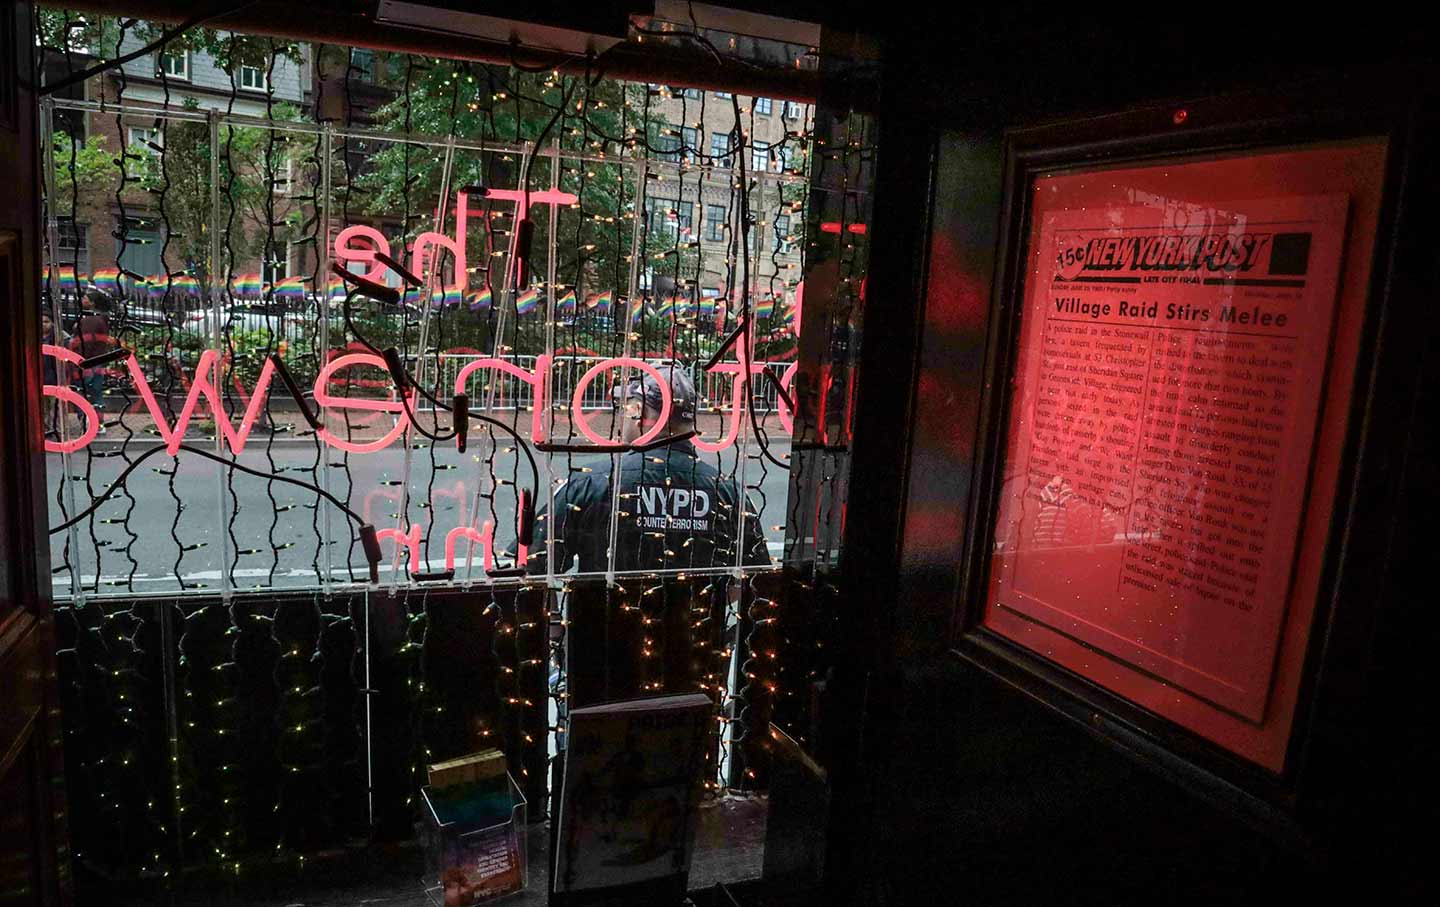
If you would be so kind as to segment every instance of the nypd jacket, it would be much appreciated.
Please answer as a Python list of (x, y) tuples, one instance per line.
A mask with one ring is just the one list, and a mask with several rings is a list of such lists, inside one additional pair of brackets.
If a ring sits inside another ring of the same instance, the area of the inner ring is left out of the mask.
[[(627, 452), (621, 459), (616, 544), (616, 570), (692, 569), (734, 566), (738, 544), (743, 544), (743, 565), (766, 566), (771, 561), (759, 519), (733, 482), (700, 456), (691, 442), (683, 441), (656, 450)], [(547, 538), (554, 536), (555, 573), (566, 573), (578, 556), (580, 572), (604, 572), (608, 566), (608, 547), (614, 488), (611, 468), (588, 473), (574, 473), (556, 494), (554, 511), (538, 513), (533, 544), (529, 547), (529, 571), (545, 572), (547, 561)], [(743, 539), (737, 539), (737, 525), (744, 525)]]

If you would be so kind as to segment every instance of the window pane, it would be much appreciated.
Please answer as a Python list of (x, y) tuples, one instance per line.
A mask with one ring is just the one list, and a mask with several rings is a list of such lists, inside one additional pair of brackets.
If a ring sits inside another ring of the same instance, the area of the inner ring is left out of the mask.
[(730, 166), (731, 162), (729, 156), (731, 145), (729, 136), (724, 133), (716, 132), (712, 133), (710, 153), (715, 160), (711, 162), (718, 166)]
[(374, 82), (375, 76), (375, 56), (373, 51), (358, 48), (351, 51), (350, 63), (352, 77), (365, 82)]
[(770, 98), (755, 98), (755, 113), (762, 115), (770, 115), (772, 111), (772, 103)]
[(182, 51), (178, 53), (166, 53), (161, 55), (159, 69), (167, 76), (175, 78), (188, 78), (188, 51)]
[(724, 227), (726, 219), (726, 206), (710, 204), (706, 208), (706, 239), (713, 241), (720, 241), (724, 239)]

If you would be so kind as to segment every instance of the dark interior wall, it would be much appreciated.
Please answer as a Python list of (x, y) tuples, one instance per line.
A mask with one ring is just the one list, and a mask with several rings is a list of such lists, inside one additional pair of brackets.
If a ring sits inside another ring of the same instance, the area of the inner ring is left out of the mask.
[[(840, 741), (835, 785), (849, 803), (832, 823), (832, 864), (865, 868), (831, 874), (832, 892), (854, 904), (1253, 903), (1268, 897), (1350, 893), (1404, 903), (1430, 891), (1413, 822), (1434, 815), (1426, 767), (1435, 765), (1426, 648), (1437, 637), (1425, 583), (1436, 495), (1433, 419), (1417, 415), (1434, 409), (1434, 329), (1420, 303), (1437, 289), (1434, 262), (1418, 252), (1440, 236), (1412, 212), (1436, 198), (1430, 121), (1437, 75), (1418, 61), (1427, 36), (1386, 17), (1296, 27), (1229, 9), (1226, 29), (1211, 19), (1188, 26), (1083, 11), (1058, 19), (990, 8), (949, 24), (920, 17), (888, 25), (870, 284), (873, 311), (863, 346), (854, 463), (874, 479), (852, 497), (845, 578), (862, 611), (852, 678), (867, 715), (863, 741)], [(1412, 106), (1411, 128), (1400, 136), (1411, 163), (1395, 175), (1407, 200), (1391, 222), (1394, 265), (1371, 304), (1380, 325), (1361, 369), (1376, 395), (1352, 417), (1352, 436), (1369, 435), (1344, 481), (1355, 483), (1354, 537), (1332, 549), (1366, 568), (1336, 582), (1330, 591), (1351, 603), (1329, 637), (1315, 733), (1322, 740), (1280, 801), (1258, 817), (1251, 798), (1152, 755), (1144, 736), (1073, 703), (1061, 707), (1044, 685), (1015, 684), (953, 650), (952, 622), (963, 601), (962, 562), (1001, 215), (1005, 130), (1146, 106), (1292, 86), (1296, 104), (1306, 104), (1306, 83), (1342, 83), (1353, 77), (1374, 86), (1376, 101)]]

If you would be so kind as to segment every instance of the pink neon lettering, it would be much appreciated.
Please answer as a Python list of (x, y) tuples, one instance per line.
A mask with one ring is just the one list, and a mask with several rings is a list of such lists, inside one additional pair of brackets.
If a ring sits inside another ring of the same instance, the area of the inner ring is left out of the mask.
[(465, 393), (465, 387), (470, 375), (481, 369), (492, 369), (504, 372), (525, 382), (531, 387), (534, 395), (534, 404), (531, 408), (532, 414), (532, 439), (539, 444), (546, 440), (544, 413), (547, 407), (547, 378), (552, 359), (549, 354), (537, 356), (535, 370), (530, 372), (512, 363), (491, 357), (474, 360), (466, 364), (456, 376), (453, 393), (458, 394)]
[[(353, 225), (342, 230), (336, 238), (334, 248), (336, 260), (343, 265), (353, 261), (365, 262), (369, 267), (363, 276), (367, 279), (383, 283), (388, 269), (384, 264), (377, 262), (376, 251), (389, 256), (390, 248), (388, 241), (378, 229), (364, 225)], [(351, 240), (361, 236), (373, 244), (373, 248), (351, 245)]]
[[(738, 438), (745, 409), (742, 402), (745, 368), (741, 362), (724, 362), (717, 365), (710, 371), (733, 375), (729, 424), (722, 432), (719, 441), (711, 442), (697, 436), (694, 440), (695, 447), (703, 452), (716, 453), (731, 447)], [(758, 374), (764, 367), (751, 362), (745, 357), (751, 374)]]
[(398, 504), (402, 497), (402, 493), (399, 488), (380, 487), (366, 493), (361, 511), (362, 517), (365, 521), (372, 524), (376, 523), (377, 519), (372, 516), (372, 506), (376, 500), (382, 498), (393, 504)]
[(455, 225), (455, 236), (451, 238), (437, 232), (429, 231), (420, 234), (413, 243), (411, 258), (411, 271), (424, 279), (426, 272), (426, 252), (436, 247), (448, 249), (453, 256), (453, 279), (449, 282), (441, 281), (444, 287), (459, 285), (462, 289), (468, 287), (468, 277), (466, 251), (468, 211), (468, 193), (460, 192), (457, 199)]
[(230, 450), (237, 455), (242, 451), (263, 406), (274, 371), (273, 361), (266, 359), (237, 431), (226, 414), (221, 396), (216, 390), (212, 377), (218, 370), (219, 357), (214, 350), (205, 350), (195, 369), (195, 376), (174, 426), (170, 426), (133, 354), (126, 361), (133, 384), (153, 417), (157, 431), (166, 443), (167, 451), (172, 456), (176, 454), (184, 440), (188, 426), (202, 395), (215, 415), (217, 427)]
[[(396, 424), (392, 430), (381, 438), (370, 442), (355, 442), (335, 436), (327, 429), (321, 429), (316, 435), (322, 442), (337, 448), (354, 453), (368, 453), (385, 449), (410, 427), (404, 404), (398, 400), (377, 400), (334, 396), (327, 389), (332, 375), (341, 369), (356, 366), (369, 366), (383, 370), (387, 367), (380, 355), (353, 353), (338, 357), (321, 369), (315, 384), (314, 395), (317, 405), (328, 408), (375, 411), (395, 414)], [(409, 400), (413, 408), (415, 397), (413, 393)]]
[(399, 530), (394, 528), (379, 529), (376, 533), (376, 539), (382, 542), (387, 539), (395, 539), (397, 546), (396, 553), (392, 561), (398, 560), (402, 546), (409, 550), (409, 562), (408, 569), (411, 574), (419, 573), (421, 534), (421, 526), (417, 524), (412, 524), (407, 532), (403, 533)]
[(590, 427), (582, 407), (585, 390), (596, 376), (605, 371), (627, 366), (645, 371), (654, 377), (661, 391), (662, 401), (661, 411), (653, 426), (633, 441), (636, 446), (642, 445), (655, 438), (667, 427), (671, 410), (671, 393), (668, 380), (653, 366), (642, 360), (626, 357), (618, 357), (597, 363), (585, 372), (577, 384), (572, 400), (571, 416), (573, 425), (590, 441), (597, 444), (613, 443), (594, 432)]
[(488, 572), (494, 568), (493, 548), (493, 535), (494, 525), (492, 521), (486, 519), (480, 532), (469, 526), (458, 526), (450, 530), (446, 538), (446, 569), (453, 571), (455, 567), (455, 548), (462, 539), (470, 541), (466, 556), (467, 564), (472, 560), (475, 543), (481, 544), (483, 568)]
[[(793, 433), (793, 413), (782, 397), (779, 401), (778, 415), (782, 426), (787, 433)], [(781, 378), (781, 384), (793, 395), (794, 381), (798, 367), (798, 362), (794, 362), (786, 369)]]
[[(47, 452), (72, 453), (84, 447), (96, 436), (99, 426), (99, 416), (91, 404), (79, 393), (67, 386), (43, 385), (42, 394), (75, 405), (84, 414), (85, 430), (79, 437), (65, 442), (44, 440), (44, 448)], [(78, 366), (84, 359), (76, 352), (51, 344), (42, 344), (42, 355), (48, 355), (62, 362)], [(62, 419), (64, 415), (62, 407)]]

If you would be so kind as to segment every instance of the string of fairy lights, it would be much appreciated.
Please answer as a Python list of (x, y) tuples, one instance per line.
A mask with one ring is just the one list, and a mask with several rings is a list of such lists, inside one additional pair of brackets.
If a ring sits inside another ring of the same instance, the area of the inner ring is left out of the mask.
[[(447, 584), (423, 585), (406, 576), (402, 548), (395, 546), (389, 585), (367, 591), (354, 528), (336, 531), (324, 506), (295, 488), (222, 470), (216, 512), (186, 497), (177, 460), (155, 469), (167, 488), (169, 524), (133, 523), (145, 500), (123, 482), (112, 506), (84, 520), (57, 545), (57, 575), (72, 577), (71, 594), (60, 606), (70, 762), (87, 779), (76, 812), (101, 818), (76, 836), (78, 856), (159, 879), (196, 862), (246, 876), (249, 866), (291, 862), (375, 827), (383, 814), (413, 816), (428, 763), (487, 745), (501, 745), (523, 790), (542, 793), (549, 779), (547, 741), (562, 733), (569, 694), (563, 680), (571, 607), (600, 607), (617, 638), (633, 640), (634, 694), (701, 690), (715, 698), (716, 744), (706, 782), (710, 794), (764, 788), (763, 729), (784, 697), (802, 698), (820, 663), (785, 632), (783, 595), (743, 563), (745, 519), (769, 513), (765, 481), (790, 463), (767, 436), (778, 405), (759, 376), (744, 375), (736, 451), (699, 454), (743, 492), (728, 521), (735, 542), (701, 553), (665, 550), (676, 567), (597, 577), (548, 576), (472, 579), (470, 563)], [(796, 293), (821, 218), (811, 209), (810, 170), (835, 163), (810, 130), (812, 109), (783, 105), (783, 137), (757, 151), (757, 100), (605, 81), (601, 64), (576, 76), (399, 55), (367, 64), (348, 48), (314, 47), (315, 110), (343, 110), (342, 120), (294, 130), (277, 93), (289, 46), (258, 40), (265, 129), (241, 122), (239, 66), (209, 118), (180, 116), (179, 87), (163, 65), (155, 71), (161, 97), (148, 150), (122, 140), (111, 175), (118, 266), (131, 247), (158, 243), (164, 278), (145, 295), (161, 310), (179, 310), (185, 279), (200, 275), (216, 307), (198, 330), (170, 317), (143, 337), (116, 335), (152, 360), (155, 392), (173, 424), (198, 332), (213, 334), (223, 352), (215, 383), (230, 413), (242, 409), (258, 363), (276, 355), (307, 375), (366, 342), (330, 304), (328, 249), (339, 226), (376, 222), (397, 245), (446, 226), (441, 186), (504, 186), (526, 173), (528, 190), (561, 189), (578, 201), (534, 217), (539, 323), (521, 314), (518, 288), (502, 293), (521, 210), (477, 196), (471, 241), (484, 248), (470, 275), (494, 301), (485, 307), (429, 304), (444, 257), (430, 263), (419, 305), (404, 308), (387, 336), (436, 394), (447, 394), (445, 349), (477, 335), (500, 357), (540, 342), (552, 357), (552, 392), (600, 355), (705, 360), (738, 324), (748, 349), (778, 346), (792, 328), (758, 305)], [(375, 510), (349, 449), (332, 449), (267, 397), (259, 439), (264, 471), (324, 487), (403, 537), (418, 526), (423, 561), (438, 559), (446, 520), (507, 526), (526, 484), (511, 438), (488, 425), (471, 431), (478, 487), (455, 493), (446, 484), (455, 468), (413, 425), (403, 433), (403, 473), (384, 473)], [(159, 432), (129, 417), (142, 403), (128, 381), (111, 381), (106, 425), (121, 441), (66, 455), (54, 502), (63, 521), (104, 492), (107, 459), (127, 467)], [(542, 503), (572, 480), (601, 468), (578, 450), (577, 417), (603, 431), (617, 426), (551, 392), (545, 418), (560, 452), (546, 454)], [(481, 645), (490, 689), (469, 697), (446, 685), (445, 636), (467, 632)], [(253, 331), (220, 314), (241, 302), (252, 225), (258, 224), (266, 316)], [(365, 65), (389, 67), (394, 95), (382, 111), (398, 136), (433, 135), (451, 145), (390, 139), (354, 120), (374, 82)], [(199, 140), (219, 204), (211, 221), (189, 217), (181, 148)], [(850, 319), (858, 308), (863, 239), (841, 232), (842, 295), (828, 317)], [(165, 532), (175, 553), (170, 596), (144, 595), (140, 557)], [(69, 135), (69, 199), (50, 191), (51, 215), (77, 225), (87, 213), (77, 169), (83, 138)], [(125, 137), (137, 114), (123, 103), (131, 78), (121, 66), (103, 78), (114, 134)], [(522, 434), (532, 413), (498, 373), (481, 382), (481, 393), (511, 399), (491, 413)], [(377, 724), (402, 714), (404, 779), (388, 775), (376, 742)], [(377, 425), (344, 407), (327, 415), (326, 429), (351, 443), (373, 439)], [(107, 19), (102, 48), (112, 59), (144, 39), (143, 22)], [(212, 274), (183, 257), (186, 225), (195, 225), (216, 248)], [(301, 268), (312, 306), (282, 305), (279, 270)], [(800, 456), (820, 486), (843, 488), (843, 453), (825, 453), (828, 466)], [(353, 368), (326, 389), (340, 397), (373, 395), (375, 382)], [(814, 545), (836, 544), (841, 510), (822, 499)], [(49, 296), (60, 321), (59, 244), (50, 242)], [(724, 316), (707, 316), (701, 289), (719, 274)], [(86, 68), (63, 39), (44, 45), (72, 73)], [(728, 399), (704, 399), (703, 412), (727, 429)], [(398, 615), (399, 633), (389, 638), (372, 624), (380, 612)], [(380, 157), (399, 177), (387, 191), (373, 177)], [(95, 23), (61, 11), (60, 35)], [(718, 250), (709, 233), (711, 207), (724, 207)], [(366, 325), (382, 324), (378, 303), (359, 300)], [(424, 409), (414, 420), (442, 432), (443, 415)], [(702, 147), (712, 116), (728, 140)], [(779, 533), (803, 519), (793, 495)], [(124, 572), (105, 570), (106, 553), (125, 558)], [(609, 294), (607, 317), (585, 303)], [(844, 168), (863, 150), (844, 140)], [(218, 519), (219, 533), (196, 532), (204, 519)], [(536, 116), (553, 127), (538, 143)], [(636, 508), (616, 495), (621, 520)], [(611, 558), (642, 560), (641, 546)], [(257, 532), (247, 511), (269, 515)], [(265, 189), (247, 196), (247, 174)]]

